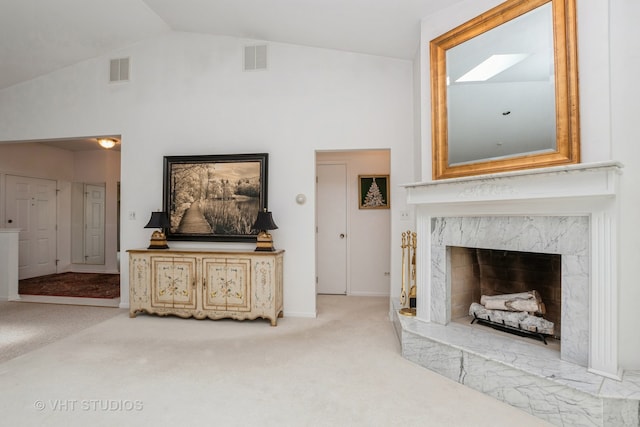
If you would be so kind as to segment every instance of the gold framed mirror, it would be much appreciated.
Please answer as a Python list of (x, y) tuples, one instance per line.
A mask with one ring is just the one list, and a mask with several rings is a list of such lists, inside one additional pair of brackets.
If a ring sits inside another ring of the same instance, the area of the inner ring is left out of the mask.
[(448, 32), (430, 42), (432, 123), (433, 180), (576, 163), (580, 162), (576, 18), (575, 0), (509, 0)]

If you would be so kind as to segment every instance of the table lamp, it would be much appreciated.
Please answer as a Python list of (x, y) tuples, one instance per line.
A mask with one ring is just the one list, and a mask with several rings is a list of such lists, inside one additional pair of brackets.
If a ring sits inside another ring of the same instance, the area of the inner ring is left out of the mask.
[(257, 236), (257, 245), (255, 251), (275, 251), (273, 244), (272, 237), (268, 230), (278, 229), (278, 227), (273, 220), (272, 213), (265, 208), (264, 211), (258, 213), (256, 220), (252, 227), (253, 230), (258, 230), (259, 232)]
[(168, 249), (169, 247), (166, 240), (166, 236), (163, 230), (170, 226), (169, 218), (166, 212), (157, 211), (152, 213), (150, 220), (144, 228), (156, 228), (160, 229), (153, 232), (151, 237), (150, 244), (148, 249)]

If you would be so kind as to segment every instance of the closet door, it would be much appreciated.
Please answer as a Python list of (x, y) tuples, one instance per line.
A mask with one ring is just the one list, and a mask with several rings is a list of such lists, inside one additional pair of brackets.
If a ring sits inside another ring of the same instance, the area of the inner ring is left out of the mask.
[(85, 202), (84, 239), (85, 263), (90, 264), (103, 265), (105, 262), (105, 185), (99, 185), (85, 184)]
[(23, 279), (56, 273), (56, 181), (36, 178), (7, 175), (6, 179), (5, 214), (7, 228), (20, 228), (19, 239), (19, 279)]
[(317, 294), (347, 294), (347, 176), (345, 164), (317, 164), (317, 171), (317, 267)]

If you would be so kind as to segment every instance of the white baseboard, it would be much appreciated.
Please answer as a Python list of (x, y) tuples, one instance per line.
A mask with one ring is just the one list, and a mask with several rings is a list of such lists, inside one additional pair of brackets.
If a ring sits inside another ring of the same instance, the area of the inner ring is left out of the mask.
[(52, 296), (30, 295), (21, 294), (19, 299), (14, 299), (13, 301), (40, 303), (65, 304), (68, 305), (84, 305), (91, 306), (110, 307), (119, 308), (120, 298), (109, 299), (101, 298), (91, 298), (69, 297)]
[(317, 318), (317, 311), (315, 312), (296, 312), (284, 311), (284, 317), (289, 317), (310, 318)]

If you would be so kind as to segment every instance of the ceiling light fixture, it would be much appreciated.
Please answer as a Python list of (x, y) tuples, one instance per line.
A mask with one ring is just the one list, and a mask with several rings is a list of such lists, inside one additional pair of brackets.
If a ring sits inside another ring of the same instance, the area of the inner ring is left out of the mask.
[(112, 148), (116, 145), (117, 141), (114, 139), (110, 138), (99, 138), (97, 140), (100, 146), (101, 146), (106, 149), (108, 149)]

